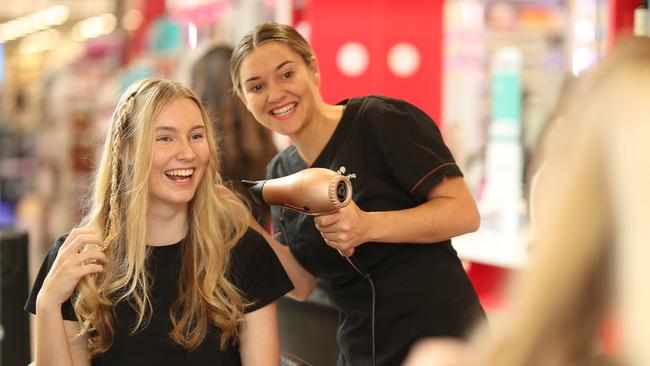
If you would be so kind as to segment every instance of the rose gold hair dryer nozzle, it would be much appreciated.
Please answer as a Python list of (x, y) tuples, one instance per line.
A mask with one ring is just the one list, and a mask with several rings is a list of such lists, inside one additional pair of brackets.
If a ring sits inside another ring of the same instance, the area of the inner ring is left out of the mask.
[(348, 178), (334, 171), (323, 168), (308, 168), (299, 172), (283, 177), (267, 180), (255, 181), (241, 180), (247, 187), (254, 201), (258, 204), (264, 203), (289, 208), (308, 215), (318, 216), (332, 213), (349, 204), (352, 194), (352, 187)]

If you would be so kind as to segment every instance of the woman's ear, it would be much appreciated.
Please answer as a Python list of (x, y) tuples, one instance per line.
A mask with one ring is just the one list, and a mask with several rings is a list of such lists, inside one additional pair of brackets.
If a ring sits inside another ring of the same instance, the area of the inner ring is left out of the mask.
[(313, 72), (314, 78), (315, 83), (320, 87), (321, 83), (320, 70), (319, 64), (317, 58), (314, 56), (311, 57), (310, 65), (309, 65)]
[(250, 109), (248, 107), (247, 102), (243, 94), (239, 89), (236, 93), (239, 98), (246, 108), (250, 111)]

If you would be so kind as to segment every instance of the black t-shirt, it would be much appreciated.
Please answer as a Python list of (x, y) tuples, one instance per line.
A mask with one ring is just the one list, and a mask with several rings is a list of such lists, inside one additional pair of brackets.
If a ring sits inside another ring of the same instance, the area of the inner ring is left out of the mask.
[[(169, 308), (178, 295), (178, 275), (180, 268), (182, 241), (173, 245), (150, 247), (147, 265), (154, 280), (150, 290), (153, 309), (150, 323), (144, 328), (131, 335), (132, 326), (137, 320), (137, 313), (124, 301), (116, 306), (113, 319), (116, 332), (115, 342), (107, 352), (93, 358), (92, 365), (209, 365), (240, 365), (239, 348), (236, 343), (227, 345), (222, 351), (219, 346), (220, 329), (211, 326), (201, 346), (191, 352), (174, 343), (168, 336), (171, 325), (168, 313)], [(267, 305), (292, 289), (292, 285), (275, 254), (262, 237), (256, 231), (249, 230), (232, 251), (229, 269), (227, 276), (252, 304), (244, 312), (251, 312)], [(54, 246), (49, 252), (36, 279), (30, 296), (24, 309), (35, 314), (35, 304), (37, 295), (66, 236), (57, 239)], [(75, 321), (76, 316), (69, 300), (62, 305), (63, 319)]]
[[(311, 166), (331, 169), (349, 177), (353, 188), (353, 200), (363, 211), (388, 211), (412, 208), (426, 201), (427, 193), (446, 176), (463, 176), (433, 120), (416, 107), (404, 101), (378, 96), (371, 96), (341, 101), (345, 108), (342, 118), (327, 144)], [(395, 365), (401, 363), (415, 340), (427, 336), (463, 336), (471, 323), (484, 315), (475, 293), (449, 240), (429, 245), (409, 243), (392, 244), (382, 243), (366, 243), (356, 248), (354, 256), (371, 275), (376, 289), (376, 345), (378, 365)], [(287, 209), (273, 206), (272, 210), (274, 230), (279, 241), (285, 243), (304, 268), (322, 280), (332, 302), (341, 312), (338, 335), (341, 352), (339, 365), (370, 365), (371, 349), (371, 292), (368, 284), (337, 251), (327, 246), (314, 225), (312, 217)], [(272, 159), (267, 171), (269, 178), (286, 176), (308, 167), (294, 146), (290, 146)]]

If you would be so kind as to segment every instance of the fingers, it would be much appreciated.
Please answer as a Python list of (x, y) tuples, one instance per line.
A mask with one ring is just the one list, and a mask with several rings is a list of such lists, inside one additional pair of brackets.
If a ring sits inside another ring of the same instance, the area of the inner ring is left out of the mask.
[(327, 245), (339, 251), (342, 256), (350, 257), (354, 251), (354, 246), (352, 238), (349, 231), (349, 225), (345, 222), (340, 222), (340, 216), (336, 213), (334, 214), (326, 215), (315, 217), (314, 221), (316, 228), (320, 233)]
[[(103, 264), (108, 263), (108, 258), (104, 252), (105, 248), (105, 244), (97, 234), (93, 230), (85, 228), (74, 228), (71, 232), (59, 251), (59, 256), (61, 261), (68, 263), (74, 268), (81, 266), (85, 267), (81, 270), (80, 276), (85, 275), (87, 271), (97, 272), (95, 265), (100, 265), (103, 272)], [(92, 265), (91, 268), (85, 268), (89, 265)]]
[(63, 246), (61, 247), (60, 252), (65, 254), (70, 253), (80, 253), (85, 251), (88, 249), (99, 249), (103, 250), (106, 246), (99, 236), (92, 231), (88, 232), (84, 231), (75, 233), (75, 237), (70, 234)]
[(98, 250), (89, 250), (85, 252), (78, 254), (76, 258), (72, 261), (70, 261), (71, 269), (73, 276), (77, 278), (77, 281), (83, 277), (89, 274), (103, 272), (105, 266), (108, 262), (108, 259), (104, 253)]
[(61, 304), (70, 298), (80, 279), (89, 274), (101, 272), (105, 271), (105, 266), (109, 261), (107, 254), (103, 252), (105, 244), (101, 239), (94, 231), (83, 228), (73, 229), (59, 250), (52, 266), (44, 281), (38, 296), (44, 303)]
[(326, 244), (332, 248), (337, 250), (341, 255), (347, 257), (351, 256), (354, 252), (355, 248), (352, 244), (343, 242), (341, 242), (329, 239), (323, 235), (323, 238)]
[(353, 241), (353, 238), (349, 233), (336, 231), (328, 232), (321, 231), (321, 236), (327, 241), (331, 243), (339, 243), (339, 244), (351, 242)]
[(78, 236), (86, 234), (94, 234), (96, 233), (92, 230), (87, 228), (75, 228), (71, 230), (71, 231), (63, 244), (60, 249), (60, 251), (62, 251), (68, 248), (75, 240)]
[(104, 271), (104, 266), (100, 264), (92, 263), (90, 263), (82, 266), (82, 277), (89, 274), (95, 273), (99, 273)]
[(348, 257), (353, 255), (356, 246), (364, 242), (363, 236), (360, 231), (359, 227), (363, 224), (359, 216), (361, 212), (352, 201), (351, 204), (334, 213), (315, 217), (314, 221), (316, 228), (321, 234), (327, 245), (339, 251), (341, 255)]
[(77, 258), (77, 262), (83, 265), (100, 262), (104, 264), (108, 263), (108, 258), (103, 252), (99, 250), (94, 249), (92, 250), (88, 250), (83, 252), (79, 254)]
[(318, 216), (314, 217), (314, 221), (317, 227), (320, 231), (320, 228), (326, 228), (337, 223), (339, 220), (339, 216), (341, 216), (337, 214), (341, 211), (337, 211), (337, 212), (331, 214)]
[(339, 221), (326, 222), (325, 224), (315, 221), (315, 225), (316, 229), (329, 239), (341, 241), (342, 240), (348, 240), (343, 237), (350, 233), (351, 229), (351, 224), (348, 222), (339, 220)]

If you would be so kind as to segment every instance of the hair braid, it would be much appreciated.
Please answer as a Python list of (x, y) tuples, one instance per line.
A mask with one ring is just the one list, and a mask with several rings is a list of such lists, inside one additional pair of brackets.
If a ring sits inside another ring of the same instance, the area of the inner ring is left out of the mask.
[[(88, 346), (91, 354), (105, 351), (113, 343), (114, 334), (110, 313), (105, 307), (111, 303), (104, 293), (97, 286), (101, 273), (81, 278), (78, 288), (78, 295), (83, 294), (83, 302), (76, 306), (82, 321), (82, 332), (96, 332), (88, 338)], [(121, 208), (118, 199), (118, 194), (121, 175), (121, 162), (123, 150), (124, 132), (128, 124), (129, 115), (133, 107), (136, 93), (132, 93), (123, 104), (117, 117), (111, 133), (111, 164), (110, 195), (103, 236), (104, 242), (108, 247), (115, 239), (118, 232), (117, 226)], [(81, 298), (77, 297), (77, 302)]]
[(121, 209), (118, 199), (118, 194), (121, 175), (121, 168), (122, 154), (124, 150), (122, 146), (124, 139), (124, 132), (128, 123), (129, 116), (135, 103), (135, 97), (138, 92), (134, 92), (125, 101), (121, 109), (118, 120), (112, 132), (111, 171), (110, 193), (109, 204), (109, 210), (104, 233), (104, 241), (108, 246), (114, 240), (118, 233), (117, 226), (119, 219), (119, 213)]

